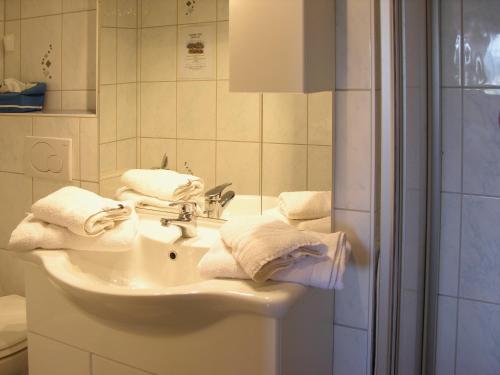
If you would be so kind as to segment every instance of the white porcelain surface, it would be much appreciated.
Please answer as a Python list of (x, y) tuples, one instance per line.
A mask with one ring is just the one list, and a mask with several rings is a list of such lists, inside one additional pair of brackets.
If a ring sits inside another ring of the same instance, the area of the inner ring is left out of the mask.
[(336, 123), (335, 176), (335, 206), (339, 208), (369, 211), (370, 207), (371, 181), (371, 161), (372, 157), (371, 142), (371, 96), (369, 91), (353, 91), (349, 92), (336, 92)]
[(264, 211), (276, 209), (279, 205), (279, 201), (277, 197), (270, 196), (250, 195), (242, 195), (238, 193), (225, 208), (221, 217), (223, 220), (229, 220), (230, 218), (253, 215), (261, 215)]
[(31, 118), (25, 118), (5, 117), (0, 119), (0, 148), (2, 151), (0, 154), (0, 171), (23, 173), (23, 153), (24, 137), (32, 134), (32, 122)]
[(500, 372), (500, 353), (498, 349), (500, 342), (500, 326), (498, 317), (500, 316), (500, 306), (496, 305), (464, 300), (460, 300), (459, 307), (457, 341), (456, 371), (456, 375), (482, 374), (496, 374)]
[(439, 295), (438, 302), (437, 332), (436, 353), (436, 374), (445, 375), (455, 375), (455, 358), (456, 336), (458, 300), (454, 298)]
[(92, 355), (92, 375), (148, 375), (148, 373), (140, 370), (132, 368), (116, 362), (100, 357), (96, 355)]
[(500, 255), (499, 251), (500, 235), (497, 225), (500, 221), (500, 198), (495, 198), (464, 196), (462, 204), (462, 226), (460, 270), (460, 296), (467, 298), (495, 303), (500, 303), (500, 272)]
[[(141, 216), (140, 235), (131, 251), (120, 253), (105, 253), (78, 251), (35, 251), (34, 256), (39, 258), (51, 279), (70, 294), (81, 307), (108, 319), (155, 322), (155, 320), (180, 315), (191, 314), (202, 309), (210, 313), (246, 312), (275, 317), (282, 316), (299, 296), (307, 289), (299, 285), (269, 283), (258, 285), (252, 282), (237, 280), (202, 280), (196, 269), (197, 263), (206, 250), (219, 236), (218, 228), (220, 224), (202, 221), (198, 222), (198, 236), (194, 238), (177, 240), (179, 231), (176, 227), (165, 228), (160, 225), (159, 216)], [(170, 254), (174, 250), (177, 255), (175, 261), (170, 259)]]
[(462, 198), (460, 194), (443, 193), (441, 196), (441, 226), (439, 263), (440, 267), (439, 274), (439, 293), (450, 296), (458, 296), (458, 290), (459, 270), (460, 248), (461, 216), (461, 205)]
[(464, 128), (463, 141), (463, 193), (469, 193), (500, 196), (500, 147), (497, 147), (500, 143), (499, 109), (500, 99), (500, 90), (467, 90), (463, 93), (463, 124)]
[(368, 348), (367, 335), (366, 331), (335, 325), (334, 328), (334, 348), (333, 371), (334, 375), (363, 375), (367, 374), (367, 367), (368, 365), (366, 361), (368, 353)]
[(173, 138), (176, 136), (176, 110), (177, 97), (176, 99), (177, 86), (175, 82), (151, 82), (151, 83), (141, 83), (141, 137), (148, 137)]
[(442, 92), (442, 190), (448, 192), (462, 192), (462, 98), (461, 89), (454, 89), (443, 89)]
[(335, 297), (335, 323), (363, 329), (367, 328), (369, 316), (370, 274), (370, 256), (369, 254), (371, 246), (370, 239), (370, 217), (369, 213), (342, 210), (336, 209), (334, 215), (335, 231), (344, 231), (349, 239), (352, 246), (352, 252), (344, 276), (345, 289), (336, 292)]

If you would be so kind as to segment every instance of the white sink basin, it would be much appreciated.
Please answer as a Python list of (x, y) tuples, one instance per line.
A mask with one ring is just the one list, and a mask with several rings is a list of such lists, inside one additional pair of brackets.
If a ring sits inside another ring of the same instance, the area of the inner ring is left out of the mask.
[(257, 284), (251, 281), (235, 280), (203, 280), (197, 272), (197, 263), (210, 246), (218, 237), (218, 224), (208, 220), (198, 219), (198, 237), (190, 239), (180, 239), (176, 241), (178, 231), (176, 227), (167, 228), (160, 226), (160, 216), (150, 215), (141, 215), (139, 234), (131, 251), (120, 253), (107, 253), (59, 250), (55, 251), (36, 251), (28, 258), (41, 264), (53, 282), (69, 295), (80, 307), (103, 318), (114, 320), (133, 320), (147, 323), (159, 319), (165, 319), (172, 315), (181, 316), (209, 314), (252, 313), (267, 316), (282, 317), (295, 301), (305, 292), (306, 288), (297, 284), (277, 283)]
[(233, 217), (252, 215), (260, 215), (264, 211), (278, 206), (278, 198), (273, 196), (247, 195), (237, 195), (228, 203), (222, 214), (221, 218), (227, 220)]

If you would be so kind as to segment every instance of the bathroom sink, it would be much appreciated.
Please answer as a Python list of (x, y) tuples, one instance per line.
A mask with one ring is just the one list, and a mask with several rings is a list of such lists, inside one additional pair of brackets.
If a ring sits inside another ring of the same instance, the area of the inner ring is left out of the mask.
[(77, 305), (95, 315), (112, 320), (129, 320), (149, 322), (174, 316), (195, 317), (199, 314), (207, 315), (214, 314), (218, 316), (233, 313), (249, 313), (278, 318), (284, 315), (293, 304), (307, 290), (303, 286), (287, 283), (272, 283), (258, 284), (251, 281), (222, 279), (212, 280), (202, 279), (197, 270), (198, 262), (214, 241), (218, 239), (220, 223), (206, 219), (198, 219), (198, 237), (186, 239), (177, 239), (179, 229), (175, 227), (161, 227), (159, 215), (141, 215), (139, 234), (132, 249), (126, 252), (93, 252), (65, 250), (35, 251), (27, 259), (42, 265), (52, 282), (62, 289)]
[(242, 216), (253, 215), (260, 215), (264, 211), (278, 206), (278, 198), (273, 196), (247, 195), (241, 195), (237, 194), (228, 204), (225, 208), (222, 214), (221, 219), (227, 220), (231, 218)]

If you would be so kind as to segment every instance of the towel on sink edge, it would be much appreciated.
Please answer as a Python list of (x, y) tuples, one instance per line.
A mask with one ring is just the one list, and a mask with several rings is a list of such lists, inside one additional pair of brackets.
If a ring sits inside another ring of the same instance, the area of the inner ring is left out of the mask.
[(318, 219), (330, 216), (331, 208), (331, 191), (298, 191), (294, 192), (284, 192), (279, 195), (279, 207), (282, 214), (289, 219), (298, 220), (305, 220)]
[(133, 204), (126, 202), (120, 202), (105, 198), (87, 190), (72, 186), (68, 186), (60, 189), (39, 200), (32, 205), (31, 210), (35, 218), (45, 222), (65, 227), (72, 232), (81, 236), (98, 236), (112, 229), (120, 222), (129, 219), (134, 210)]
[(129, 188), (141, 194), (167, 201), (186, 201), (191, 200), (203, 194), (204, 188), (204, 184), (202, 179), (198, 177), (179, 173), (174, 171), (161, 169), (150, 170), (144, 169), (132, 169), (124, 173), (121, 178), (122, 183)]
[[(351, 248), (349, 243), (346, 239), (345, 233), (341, 232), (326, 234), (317, 234), (328, 247), (328, 251), (325, 257), (321, 258), (313, 257), (309, 257), (299, 260), (290, 268), (278, 271), (270, 276), (269, 280), (281, 282), (286, 282), (297, 283), (302, 285), (325, 289), (343, 289), (343, 277)], [(215, 278), (246, 279), (251, 279), (237, 262), (231, 253), (231, 251), (220, 238), (202, 258), (197, 266), (201, 276), (208, 279)]]
[(33, 214), (29, 214), (17, 227), (12, 233), (8, 245), (8, 250), (21, 251), (28, 251), (38, 249), (62, 249), (117, 252), (118, 251), (126, 251), (132, 248), (137, 234), (138, 226), (138, 216), (134, 211), (128, 220), (123, 221), (119, 223), (112, 229), (97, 237), (88, 237), (77, 235), (66, 228), (39, 220)]
[(249, 276), (255, 281), (265, 281), (276, 271), (290, 267), (298, 260), (303, 257), (323, 257), (327, 253), (328, 247), (317, 235), (312, 232), (301, 231), (280, 220), (270, 217), (251, 216), (232, 219), (222, 226), (220, 230), (221, 237), (224, 242), (231, 250), (233, 256)]

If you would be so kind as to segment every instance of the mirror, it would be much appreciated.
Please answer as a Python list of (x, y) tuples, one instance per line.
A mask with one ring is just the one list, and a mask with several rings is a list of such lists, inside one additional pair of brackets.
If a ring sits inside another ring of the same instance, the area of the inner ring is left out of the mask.
[(137, 168), (159, 168), (165, 154), (168, 158), (166, 168), (200, 177), (204, 181), (205, 191), (226, 183), (233, 183), (221, 192), (235, 192), (234, 198), (230, 193), (220, 216), (224, 219), (243, 214), (258, 214), (277, 207), (279, 193), (289, 191), (331, 191), (332, 182), (332, 93), (288, 94), (229, 93), (228, 50), (228, 1), (141, 1), (118, 2), (110, 0), (100, 0), (100, 46), (99, 78), (101, 178), (106, 190), (111, 194), (121, 185), (119, 177), (126, 170)]

